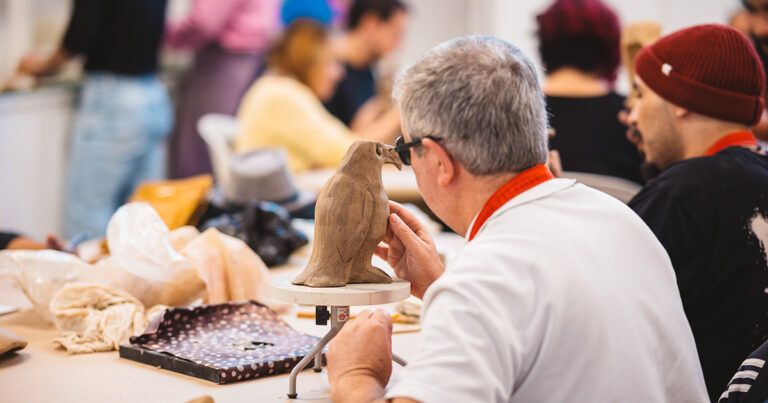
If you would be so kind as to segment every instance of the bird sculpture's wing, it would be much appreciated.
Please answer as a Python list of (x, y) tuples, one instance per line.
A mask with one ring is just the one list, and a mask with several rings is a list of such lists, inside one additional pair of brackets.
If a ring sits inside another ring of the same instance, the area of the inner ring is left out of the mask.
[(357, 186), (349, 187), (349, 203), (345, 203), (338, 208), (331, 212), (333, 225), (334, 230), (338, 232), (332, 239), (338, 239), (336, 247), (342, 261), (347, 262), (356, 256), (363, 242), (366, 238), (371, 225), (370, 221), (373, 214), (374, 206), (374, 200), (373, 195), (369, 192), (365, 186)]

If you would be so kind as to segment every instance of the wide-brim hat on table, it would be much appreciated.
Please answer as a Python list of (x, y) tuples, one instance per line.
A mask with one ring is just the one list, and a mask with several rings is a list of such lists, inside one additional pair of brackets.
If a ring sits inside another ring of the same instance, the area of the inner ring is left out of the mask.
[(315, 203), (317, 198), (315, 193), (300, 190), (296, 188), (294, 180), (288, 168), (287, 156), (281, 148), (264, 148), (234, 155), (230, 162), (230, 183), (225, 192), (225, 197), (228, 202), (239, 204), (247, 204), (254, 201), (267, 201), (279, 204), (290, 213), (303, 209)]

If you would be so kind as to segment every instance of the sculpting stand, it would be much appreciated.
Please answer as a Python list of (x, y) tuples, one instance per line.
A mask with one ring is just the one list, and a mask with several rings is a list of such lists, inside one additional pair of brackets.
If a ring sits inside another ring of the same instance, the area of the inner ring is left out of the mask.
[[(317, 288), (290, 284), (291, 279), (282, 279), (271, 283), (270, 293), (272, 298), (286, 302), (307, 305), (314, 305), (316, 309), (316, 325), (326, 325), (328, 320), (331, 319), (331, 328), (310, 351), (292, 370), (289, 379), (289, 388), (288, 397), (292, 399), (297, 398), (296, 381), (298, 374), (314, 359), (314, 372), (321, 372), (323, 349), (340, 330), (349, 319), (349, 306), (388, 304), (406, 299), (410, 294), (410, 283), (401, 279), (394, 279), (393, 283), (387, 284), (349, 284), (343, 287)], [(408, 364), (405, 360), (393, 353), (393, 361), (402, 366)], [(330, 307), (330, 314), (327, 308)]]

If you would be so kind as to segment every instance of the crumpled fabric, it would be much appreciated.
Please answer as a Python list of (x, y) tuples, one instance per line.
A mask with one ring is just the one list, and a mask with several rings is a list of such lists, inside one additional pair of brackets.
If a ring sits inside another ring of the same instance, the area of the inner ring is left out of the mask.
[[(54, 251), (0, 251), (0, 276), (8, 276), (22, 289), (39, 313), (64, 333), (54, 341), (71, 353), (85, 353), (114, 350), (131, 335), (142, 333), (151, 313), (165, 305), (184, 306), (201, 299), (209, 303), (245, 300), (257, 300), (268, 305), (275, 311), (285, 311), (290, 305), (270, 300), (267, 295), (269, 273), (263, 261), (244, 242), (211, 229), (201, 234), (193, 227), (183, 227), (170, 232), (154, 210), (146, 203), (131, 203), (120, 208), (110, 220), (107, 235), (111, 255), (92, 266), (73, 255)], [(156, 306), (147, 313), (146, 307)]]
[(122, 342), (127, 341), (130, 336), (142, 333), (146, 323), (144, 305), (129, 293), (119, 288), (92, 283), (78, 283), (67, 284), (60, 289), (52, 299), (50, 307), (56, 326), (62, 331), (62, 335), (54, 339), (54, 343), (62, 347), (72, 354), (99, 352), (116, 350)]
[(171, 241), (170, 231), (155, 210), (146, 203), (137, 202), (127, 204), (118, 209), (111, 219), (107, 229), (107, 240), (110, 256), (98, 262), (95, 267), (110, 280), (110, 284), (124, 289), (149, 307), (159, 304), (175, 306), (186, 305), (201, 297), (205, 291), (205, 285), (198, 275), (194, 264), (176, 251)]
[[(241, 240), (224, 234), (213, 228), (207, 230), (184, 245), (177, 239), (182, 238), (189, 238), (190, 233), (183, 227), (171, 233), (171, 237), (175, 239), (175, 247), (181, 247), (180, 253), (194, 263), (200, 277), (206, 283), (206, 294), (204, 298), (204, 303), (211, 304), (217, 304), (230, 301), (257, 300), (268, 305), (273, 309), (279, 311), (284, 310), (285, 305), (268, 299), (268, 289), (269, 273), (265, 264), (258, 255)], [(186, 231), (178, 235), (177, 231)]]
[(51, 250), (34, 251), (22, 250), (6, 250), (0, 252), (0, 276), (8, 278), (21, 290), (32, 303), (39, 315), (49, 323), (53, 323), (54, 317), (49, 309), (51, 301), (56, 293), (65, 285), (76, 281), (98, 283), (108, 283), (107, 279), (91, 265), (84, 262), (75, 256), (67, 253)]

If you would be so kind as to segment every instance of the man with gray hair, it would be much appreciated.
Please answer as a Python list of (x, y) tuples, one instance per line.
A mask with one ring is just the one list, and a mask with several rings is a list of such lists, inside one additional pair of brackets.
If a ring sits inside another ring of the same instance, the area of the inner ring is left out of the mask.
[(393, 92), (401, 116), (404, 136), (397, 148), (405, 164), (412, 164), (420, 190), (428, 206), (453, 230), (466, 235), (467, 245), (443, 268), (427, 230), (401, 206), (392, 203), (388, 234), (376, 253), (388, 261), (398, 276), (410, 280), (412, 294), (423, 299), (421, 343), (418, 351), (386, 391), (391, 373), (391, 324), (385, 312), (363, 312), (341, 330), (329, 347), (327, 356), (331, 394), (334, 402), (364, 402), (390, 400), (396, 402), (581, 402), (626, 401), (649, 402), (705, 402), (707, 397), (693, 338), (683, 311), (669, 258), (648, 227), (628, 207), (607, 195), (565, 179), (555, 179), (546, 166), (546, 113), (534, 66), (515, 46), (493, 37), (472, 36), (455, 39), (434, 48), (401, 74)]

